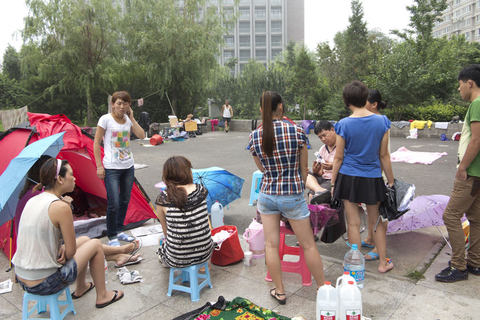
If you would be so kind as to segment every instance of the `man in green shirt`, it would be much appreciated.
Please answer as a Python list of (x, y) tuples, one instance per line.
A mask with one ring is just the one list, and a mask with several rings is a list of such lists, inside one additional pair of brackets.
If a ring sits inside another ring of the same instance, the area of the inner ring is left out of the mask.
[[(468, 279), (468, 273), (480, 276), (480, 156), (479, 152), (480, 148), (480, 65), (476, 64), (465, 68), (460, 73), (458, 78), (460, 94), (463, 100), (472, 101), (466, 115), (458, 150), (459, 163), (450, 200), (443, 215), (443, 220), (448, 232), (452, 249), (452, 257), (449, 266), (436, 275), (435, 280), (443, 282), (454, 282)], [(470, 224), (470, 245), (468, 251), (467, 259), (465, 259), (465, 240), (461, 220), (464, 212)]]

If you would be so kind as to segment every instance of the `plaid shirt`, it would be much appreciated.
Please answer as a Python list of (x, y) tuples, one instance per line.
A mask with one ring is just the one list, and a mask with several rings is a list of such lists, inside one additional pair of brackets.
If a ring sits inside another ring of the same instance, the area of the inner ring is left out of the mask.
[(264, 154), (261, 147), (262, 143), (263, 126), (250, 133), (249, 142), (250, 152), (259, 158), (265, 169), (261, 185), (260, 192), (273, 195), (287, 195), (303, 193), (305, 186), (302, 179), (299, 163), (300, 157), (300, 151), (307, 141), (305, 131), (302, 127), (280, 120), (273, 120), (275, 140), (273, 156), (269, 157)]

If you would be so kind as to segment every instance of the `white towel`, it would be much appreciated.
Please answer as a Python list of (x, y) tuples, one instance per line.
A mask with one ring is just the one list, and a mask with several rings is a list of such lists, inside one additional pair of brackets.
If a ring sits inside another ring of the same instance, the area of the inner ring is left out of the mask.
[(450, 123), (447, 122), (436, 122), (435, 124), (435, 128), (440, 129), (446, 129), (448, 128), (448, 124)]

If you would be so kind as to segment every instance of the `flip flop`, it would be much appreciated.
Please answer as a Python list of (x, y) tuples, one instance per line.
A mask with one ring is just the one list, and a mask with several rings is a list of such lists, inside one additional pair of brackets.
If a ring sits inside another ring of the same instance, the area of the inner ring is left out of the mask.
[(375, 246), (373, 245), (371, 245), (367, 243), (362, 240), (361, 241), (361, 246), (364, 247), (371, 248), (375, 248)]
[(117, 237), (119, 241), (132, 242), (136, 239), (135, 238), (126, 234), (122, 232), (123, 233), (117, 234)]
[(137, 241), (136, 243), (136, 241), (132, 242), (134, 243), (134, 248), (130, 254), (132, 256), (136, 254), (142, 247), (142, 242), (139, 238), (138, 241), (139, 239), (138, 246), (139, 247), (135, 248), (136, 246)]
[(369, 258), (371, 259), (365, 258), (366, 261), (374, 261), (379, 259), (379, 254), (372, 251), (371, 251), (364, 256), (364, 257), (368, 255), (372, 258)]
[(331, 192), (327, 190), (326, 191), (320, 192), (316, 192), (310, 201), (310, 204), (317, 204), (330, 203), (331, 199)]
[(284, 305), (286, 304), (286, 298), (284, 299), (283, 300), (278, 298), (280, 296), (285, 296), (285, 294), (280, 294), (276, 292), (276, 288), (274, 288), (270, 290), (270, 293), (271, 297), (275, 299), (279, 304)]
[(119, 265), (115, 264), (115, 267), (118, 268), (124, 267), (129, 265), (133, 265), (138, 263), (143, 260), (142, 257), (138, 257), (135, 261), (131, 261), (129, 260), (133, 257), (133, 253), (127, 260), (128, 261), (123, 264)]
[(118, 294), (118, 290), (112, 290), (116, 293), (115, 294), (111, 301), (101, 304), (95, 304), (96, 308), (103, 308), (115, 302), (116, 302), (124, 297), (124, 293), (122, 293), (122, 295), (117, 298)]
[(71, 293), (72, 300), (73, 299), (78, 299), (85, 295), (87, 293), (94, 288), (95, 288), (95, 286), (93, 282), (89, 282), (90, 286), (82, 295), (78, 296), (75, 295), (75, 292)]

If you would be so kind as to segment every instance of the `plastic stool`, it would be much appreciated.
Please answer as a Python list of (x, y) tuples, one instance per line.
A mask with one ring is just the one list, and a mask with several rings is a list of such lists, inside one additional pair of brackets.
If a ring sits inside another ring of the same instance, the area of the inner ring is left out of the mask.
[[(31, 294), (27, 292), (24, 293), (23, 302), (22, 320), (31, 319), (45, 319), (47, 318), (28, 318), (36, 309), (38, 314), (45, 312), (47, 310), (46, 306), (49, 305), (50, 307), (50, 318), (47, 319), (60, 320), (63, 319), (69, 311), (76, 315), (69, 287), (67, 287), (56, 294), (48, 295), (39, 295)], [(28, 301), (37, 301), (34, 307), (30, 310), (28, 310)], [(64, 291), (66, 295), (67, 300), (59, 300), (59, 297)], [(65, 305), (67, 306), (64, 311), (60, 314), (59, 305)]]
[(253, 173), (252, 178), (251, 190), (250, 195), (249, 205), (252, 206), (254, 201), (258, 200), (261, 181), (263, 174), (260, 170), (258, 170)]
[[(186, 292), (191, 294), (191, 302), (199, 301), (199, 294), (202, 288), (204, 288), (207, 284), (211, 288), (213, 288), (210, 277), (208, 266), (208, 262), (203, 263), (199, 264), (188, 267), (182, 268), (170, 268), (170, 274), (168, 290), (167, 296), (171, 296), (172, 290), (176, 290)], [(184, 286), (180, 284), (175, 284), (180, 278), (182, 282), (190, 282), (190, 287)], [(205, 274), (198, 273), (199, 269), (205, 266)], [(175, 270), (180, 270), (181, 274), (175, 278), (174, 274)], [(198, 285), (198, 278), (206, 279)]]
[[(280, 225), (280, 240), (279, 253), (281, 261), (281, 266), (282, 272), (297, 273), (302, 276), (302, 286), (311, 286), (312, 284), (311, 274), (308, 268), (306, 263), (303, 249), (300, 246), (298, 247), (287, 246), (285, 243), (285, 234), (293, 235), (295, 234), (284, 226), (284, 225)], [(283, 257), (288, 254), (289, 255), (295, 255), (299, 256), (299, 260), (295, 262), (288, 261), (284, 261)], [(273, 281), (268, 271), (267, 271), (266, 281)]]

